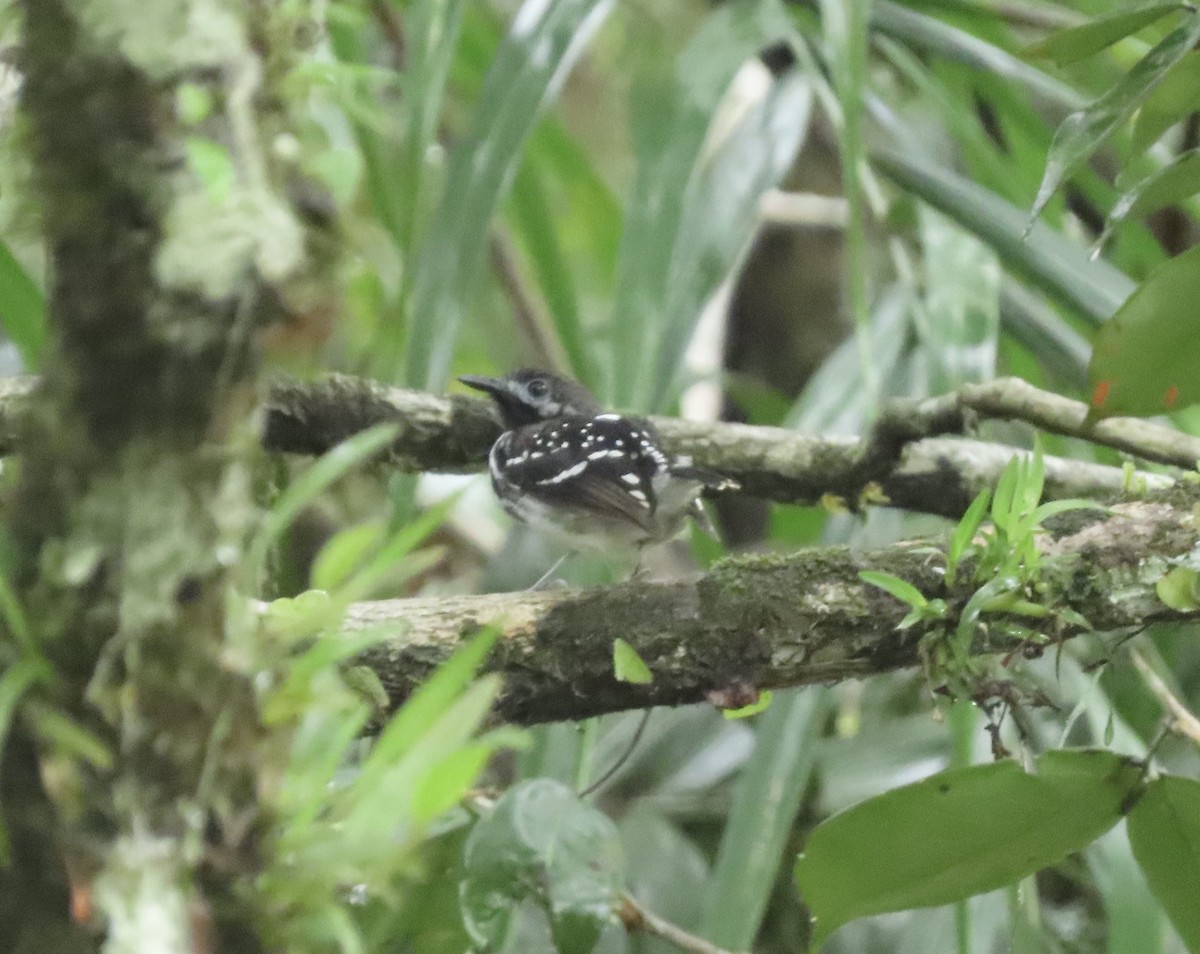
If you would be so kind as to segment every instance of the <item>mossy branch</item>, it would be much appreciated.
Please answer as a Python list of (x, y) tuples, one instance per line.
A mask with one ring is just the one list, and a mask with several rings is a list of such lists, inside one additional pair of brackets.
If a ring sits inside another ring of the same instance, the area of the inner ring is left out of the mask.
[[(807, 435), (778, 428), (653, 418), (668, 449), (736, 478), (746, 494), (778, 502), (812, 504), (831, 494), (853, 504), (872, 481), (893, 507), (957, 518), (981, 489), (992, 486), (1018, 448), (983, 441), (941, 436), (969, 431), (972, 416), (1020, 420), (1053, 432), (1086, 438), (1156, 461), (1193, 467), (1200, 440), (1142, 420), (1112, 419), (1085, 426), (1086, 406), (1013, 379), (1002, 379), (920, 402), (901, 402), (890, 408), (867, 439)], [(499, 427), (488, 403), (471, 397), (431, 395), (338, 374), (307, 382), (279, 381), (270, 386), (263, 410), (263, 444), (268, 450), (316, 456), (373, 424), (389, 421), (402, 428), (391, 453), (394, 466), (406, 471), (467, 471), (481, 468)], [(1106, 500), (1139, 495), (1171, 485), (1171, 477), (1147, 472), (1126, 473), (1116, 468), (1050, 456), (1046, 458), (1046, 498), (1087, 497)], [(37, 379), (19, 378), (0, 383), (0, 454), (16, 450), (20, 420)]]
[[(841, 547), (727, 559), (697, 579), (672, 582), (631, 582), (603, 588), (371, 602), (354, 605), (344, 625), (348, 633), (372, 626), (393, 626), (398, 632), (363, 656), (397, 704), (470, 635), (489, 625), (501, 632), (489, 666), (506, 677), (498, 715), (523, 723), (582, 718), (625, 709), (690, 703), (759, 689), (834, 682), (920, 665), (921, 628), (897, 629), (909, 607), (859, 578), (861, 569), (882, 570), (910, 581), (928, 597), (942, 597), (956, 614), (973, 591), (967, 583), (946, 593), (936, 541), (915, 541), (861, 554)], [(1172, 563), (1200, 555), (1200, 539), (1188, 501), (1124, 503), (1105, 513), (1084, 510), (1060, 519), (1061, 532), (1038, 537), (1042, 560), (1036, 600), (1050, 611), (1043, 618), (1020, 618), (1021, 625), (1041, 632), (1048, 644), (1080, 634), (1077, 613), (1100, 631), (1198, 616), (1169, 609), (1156, 595), (1155, 585)], [(612, 645), (617, 636), (631, 643), (655, 675), (650, 686), (618, 682), (613, 674)], [(981, 652), (1013, 649), (1016, 644), (987, 634), (986, 616), (973, 650)]]
[[(867, 439), (813, 436), (777, 428), (724, 423), (702, 423), (662, 417), (652, 418), (669, 452), (690, 455), (698, 464), (736, 478), (746, 494), (778, 502), (812, 504), (831, 494), (854, 505), (872, 482), (893, 507), (957, 518), (983, 488), (993, 486), (1017, 448), (974, 440), (930, 436), (964, 430), (967, 422), (958, 411), (952, 415), (924, 415), (920, 427), (899, 434), (894, 414)], [(462, 471), (480, 469), (500, 428), (488, 402), (462, 396), (441, 396), (390, 387), (370, 381), (335, 375), (314, 382), (273, 384), (265, 407), (264, 444), (269, 450), (305, 454), (320, 454), (358, 431), (382, 421), (396, 422), (402, 429), (392, 451), (395, 465), (404, 470)], [(1173, 483), (1169, 477), (1140, 472), (1130, 476), (1116, 468), (1047, 456), (1045, 493), (1048, 498), (1087, 497), (1109, 500), (1163, 488)], [(1055, 402), (1068, 400), (1039, 392)]]

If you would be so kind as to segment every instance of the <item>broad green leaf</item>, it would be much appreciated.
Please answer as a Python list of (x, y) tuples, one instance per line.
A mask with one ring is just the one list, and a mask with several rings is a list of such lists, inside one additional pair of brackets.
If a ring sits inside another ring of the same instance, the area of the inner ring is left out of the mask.
[(612, 347), (608, 380), (607, 403), (646, 410), (650, 397), (650, 372), (667, 316), (677, 250), (682, 239), (693, 180), (714, 115), (738, 70), (765, 46), (790, 34), (791, 24), (776, 1), (741, 0), (718, 7), (706, 19), (678, 59), (673, 74), (641, 76), (633, 82), (631, 109), (638, 168), (628, 205), (617, 265), (617, 285), (612, 310)]
[(21, 354), (24, 369), (28, 372), (36, 372), (46, 345), (47, 333), (44, 299), (41, 290), (20, 265), (5, 242), (0, 239), (0, 325)]
[(1134, 153), (1143, 152), (1159, 138), (1167, 129), (1193, 112), (1197, 101), (1200, 97), (1200, 52), (1193, 51), (1188, 53), (1175, 64), (1142, 105), (1134, 121), (1131, 146)]
[(1116, 13), (1079, 26), (1061, 30), (1027, 48), (1025, 52), (1026, 56), (1048, 58), (1061, 67), (1086, 58), (1139, 31), (1171, 13), (1177, 13), (1184, 9), (1184, 4), (1172, 3), (1156, 4), (1135, 10)]
[(1086, 249), (1040, 223), (1036, 223), (1025, 237), (1028, 215), (997, 195), (953, 173), (910, 155), (883, 149), (872, 154), (873, 165), (888, 178), (954, 219), (963, 227), (993, 247), (1007, 265), (1097, 325), (1110, 317), (1135, 288), (1134, 283), (1110, 263), (1091, 259)]
[(611, 919), (621, 891), (621, 853), (617, 830), (605, 815), (580, 800), (571, 789), (551, 779), (537, 779), (515, 784), (498, 801), (490, 815), (476, 823), (466, 843), (464, 854), (465, 877), (460, 886), (460, 899), (464, 923), (475, 945), (496, 950), (505, 937), (510, 913), (525, 900), (532, 900), (546, 913), (557, 949), (565, 954), (589, 954), (598, 939), (603, 925)]
[(1151, 782), (1128, 818), (1128, 834), (1135, 856), (1156, 896), (1191, 953), (1200, 952), (1200, 905), (1197, 901), (1197, 887), (1200, 883), (1200, 782), (1187, 778), (1164, 776)]
[(899, 600), (914, 608), (923, 607), (927, 602), (926, 597), (912, 584), (892, 574), (880, 571), (864, 570), (859, 572), (860, 579), (869, 584), (883, 590)]
[(845, 922), (868, 915), (945, 904), (1008, 885), (1077, 851), (1114, 825), (1139, 788), (1141, 771), (1136, 764), (1105, 751), (1057, 751), (1045, 752), (1038, 760), (1038, 775), (1027, 774), (1015, 762), (1007, 761), (942, 772), (923, 781), (888, 792), (832, 817), (815, 829), (796, 865), (796, 880), (815, 918), (815, 946)]
[(1039, 215), (1064, 179), (1117, 129), (1150, 94), (1158, 83), (1174, 65), (1200, 41), (1200, 15), (1193, 12), (1187, 15), (1185, 22), (1156, 45), (1131, 69), (1127, 75), (1092, 105), (1067, 117), (1057, 131), (1050, 149), (1042, 182), (1030, 214), (1030, 222)]
[(1119, 414), (1148, 415), (1178, 409), (1200, 401), (1200, 375), (1195, 374), (1200, 362), (1200, 313), (1195, 306), (1200, 299), (1200, 247), (1195, 247), (1159, 265), (1097, 334), (1089, 374), (1092, 413), (1099, 417)]
[[(613, 6), (612, 0), (562, 0), (552, 5), (540, 0), (525, 0), (492, 63), (468, 134), (451, 156), (442, 200), (418, 258), (407, 308), (408, 319), (404, 347), (403, 380), (413, 387), (440, 388), (448, 378), (454, 346), (483, 265), (491, 218), (516, 171), (524, 144), (545, 103), (554, 96), (591, 36)], [(378, 365), (383, 376), (394, 377), (396, 369), (394, 338), (382, 343)]]
[(707, 892), (700, 934), (717, 945), (732, 950), (749, 950), (757, 934), (779, 873), (801, 800), (811, 781), (817, 747), (831, 699), (831, 693), (822, 687), (778, 692), (771, 707), (758, 719), (754, 752), (739, 776)]
[(617, 681), (638, 684), (650, 684), (653, 680), (652, 672), (633, 646), (621, 638), (616, 638), (613, 644), (613, 653), (614, 675)]
[(1200, 192), (1200, 150), (1190, 150), (1172, 158), (1168, 164), (1154, 170), (1147, 176), (1129, 186), (1114, 205), (1107, 218), (1104, 231), (1096, 243), (1097, 248), (1102, 247), (1114, 229), (1132, 215), (1147, 215), (1163, 207), (1178, 203)]

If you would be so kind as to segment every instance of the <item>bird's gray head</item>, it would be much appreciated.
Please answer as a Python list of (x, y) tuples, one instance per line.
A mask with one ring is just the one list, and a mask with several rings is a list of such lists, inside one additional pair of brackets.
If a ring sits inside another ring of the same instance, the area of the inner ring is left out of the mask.
[(497, 404), (506, 428), (512, 429), (559, 417), (592, 416), (601, 413), (602, 409), (589, 392), (579, 383), (542, 370), (532, 369), (520, 369), (500, 378), (469, 375), (460, 376), (458, 380), (470, 387), (488, 394)]

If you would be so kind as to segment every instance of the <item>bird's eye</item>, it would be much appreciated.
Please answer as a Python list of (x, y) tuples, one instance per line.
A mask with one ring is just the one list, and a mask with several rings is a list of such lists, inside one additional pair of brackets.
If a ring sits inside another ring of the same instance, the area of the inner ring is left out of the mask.
[(528, 383), (527, 387), (527, 391), (530, 397), (537, 399), (543, 398), (547, 395), (549, 390), (548, 384), (543, 378), (535, 378)]

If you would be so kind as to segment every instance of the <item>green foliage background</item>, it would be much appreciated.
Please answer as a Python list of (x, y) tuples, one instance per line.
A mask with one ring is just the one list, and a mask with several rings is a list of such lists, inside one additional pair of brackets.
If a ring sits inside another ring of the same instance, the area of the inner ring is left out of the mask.
[[(287, 82), (309, 117), (296, 142), (308, 182), (337, 209), (346, 254), (334, 321), (295, 331), (322, 339), (322, 368), (290, 364), (285, 341), (273, 357), (294, 374), (332, 368), (438, 391), (455, 373), (500, 373), (522, 364), (549, 365), (581, 379), (616, 408), (676, 413), (689, 386), (719, 381), (743, 419), (811, 431), (864, 433), (881, 403), (1008, 373), (1086, 399), (1104, 382), (1110, 410), (1155, 413), (1174, 384), (1173, 422), (1198, 433), (1200, 330), (1195, 319), (1197, 162), (1200, 17), (1170, 3), (1116, 16), (1102, 0), (1055, 4), (958, 0), (736, 0), (729, 2), (295, 0), (284, 5), (306, 54)], [(1123, 652), (1097, 636), (993, 675), (1014, 681), (1019, 705), (932, 701), (923, 672), (779, 694), (761, 715), (732, 721), (707, 706), (655, 711), (631, 758), (581, 805), (572, 796), (616, 761), (637, 729), (636, 713), (510, 734), (475, 735), (495, 686), (468, 689), (463, 662), (368, 753), (352, 738), (367, 712), (315, 680), (343, 649), (318, 642), (277, 697), (279, 718), (309, 713), (281, 803), (280, 844), (293, 854), (265, 886), (289, 943), (352, 950), (460, 952), (474, 941), (513, 951), (665, 952), (666, 941), (624, 934), (595, 903), (622, 886), (668, 920), (731, 950), (800, 951), (813, 935), (790, 863), (817, 823), (850, 806), (944, 768), (991, 761), (986, 721), (1000, 724), (994, 742), (1030, 757), (1061, 746), (1097, 746), (1140, 759), (1157, 739), (1161, 713)], [(457, 496), (460, 482), (345, 476), (352, 456), (293, 482), (262, 533), (260, 557), (292, 521), (293, 576), (279, 575), (285, 597), (314, 585), (333, 594), (318, 616), (363, 596), (517, 587), (535, 579), (554, 556), (500, 519), (480, 479)], [(1133, 856), (1169, 848), (1114, 832), (1017, 884), (948, 906), (852, 920), (827, 942), (829, 952), (1067, 951), (1147, 954), (1185, 950)], [(25, 186), (20, 119), (8, 121), (0, 166), (0, 314), (24, 369), (35, 371), (47, 346), (36, 216)], [(882, 509), (860, 518), (780, 507), (752, 518), (724, 513), (736, 537), (765, 548), (882, 543), (946, 526)], [(1200, 708), (1200, 643), (1193, 628), (1142, 633), (1135, 643), (1194, 709)], [(762, 224), (763, 196), (778, 189), (841, 196), (841, 223)], [(688, 350), (707, 305), (731, 301), (727, 348)], [(523, 843), (514, 862), (496, 818), (521, 818), (533, 803), (547, 843)], [(1184, 780), (1200, 772), (1197, 749), (1169, 736), (1155, 750), (1156, 763)], [(274, 605), (284, 641), (312, 632), (313, 597)], [(482, 771), (481, 785), (510, 790), (497, 807), (455, 804)], [(1047, 438), (1046, 452), (1112, 463), (1117, 458), (1079, 442)], [(560, 893), (520, 889), (550, 853)], [(220, 180), (221, 157), (199, 146), (188, 157), (206, 181)], [(1200, 876), (1200, 855), (1181, 853), (1175, 882)], [(1024, 429), (995, 426), (987, 437), (1031, 447)], [(710, 540), (693, 540), (691, 558), (703, 564), (723, 554)], [(917, 818), (910, 837), (937, 840), (937, 819)], [(979, 802), (979, 811), (1004, 815), (1003, 788)], [(322, 554), (308, 575), (305, 533)], [(348, 786), (317, 812), (329, 784)], [(756, 358), (747, 338), (787, 366)], [(1155, 806), (1183, 798), (1158, 788)], [(453, 759), (431, 756), (434, 738)]]

